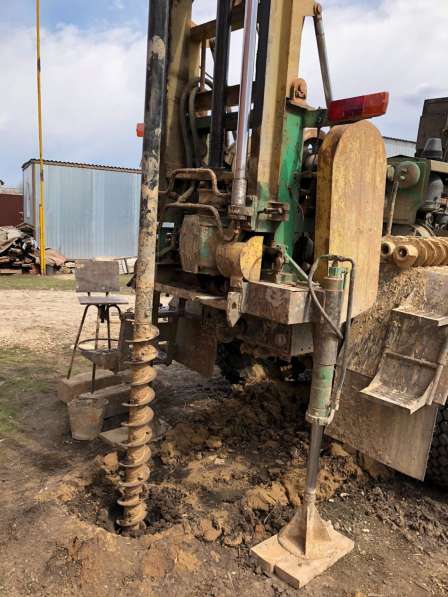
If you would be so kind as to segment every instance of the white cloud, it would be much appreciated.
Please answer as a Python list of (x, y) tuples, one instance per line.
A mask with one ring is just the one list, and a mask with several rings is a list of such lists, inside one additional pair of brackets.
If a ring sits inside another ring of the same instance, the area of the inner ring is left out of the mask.
[[(126, 27), (105, 31), (93, 30), (82, 31), (74, 27), (65, 27), (52, 32), (44, 32), (42, 45), (45, 130), (45, 153), (48, 158), (128, 165), (137, 165), (140, 158), (140, 144), (134, 133), (135, 123), (142, 118), (146, 43), (143, 34)], [(332, 2), (324, 14), (329, 56), (335, 97), (346, 97), (371, 92), (387, 90), (391, 92), (389, 115), (376, 122), (385, 134), (415, 139), (423, 98), (448, 95), (448, 80), (443, 70), (443, 53), (448, 43), (448, 0), (432, 0), (430, 10), (422, 0), (383, 0), (375, 5), (352, 2)], [(37, 153), (35, 88), (34, 35), (33, 29), (0, 27), (0, 69), (2, 80), (2, 92), (0, 96), (0, 177), (11, 183), (20, 181), (20, 164)], [(301, 74), (309, 83), (310, 101), (316, 105), (323, 103), (312, 22), (308, 22), (305, 32)], [(213, 2), (195, 0), (196, 19), (214, 18)], [(230, 80), (235, 82), (240, 66), (239, 46), (242, 38), (239, 33), (239, 40), (232, 52)]]
[[(433, 0), (429, 11), (427, 3), (420, 0), (374, 0), (370, 2), (333, 0), (324, 2), (324, 21), (333, 89), (335, 98), (349, 97), (379, 91), (389, 91), (391, 95), (388, 114), (375, 122), (385, 134), (415, 139), (424, 98), (448, 96), (448, 79), (440, 65), (440, 59), (448, 43), (448, 0)], [(308, 81), (310, 103), (324, 106), (324, 100), (312, 20), (308, 19), (305, 26), (300, 75)], [(214, 10), (209, 0), (195, 0), (197, 18), (214, 18)], [(234, 73), (240, 70), (240, 58), (237, 53), (242, 41), (238, 38), (231, 56), (231, 69)], [(234, 75), (230, 73), (229, 79), (234, 82)]]
[[(389, 91), (391, 95), (388, 114), (375, 122), (385, 134), (415, 139), (424, 98), (448, 95), (448, 80), (440, 65), (441, 50), (448, 42), (448, 2), (444, 0), (434, 0), (429, 11), (427, 4), (418, 0), (396, 0), (392, 2), (384, 0), (375, 8), (356, 6), (353, 2), (346, 6), (331, 6), (324, 14), (330, 65), (335, 97), (339, 98), (379, 91)], [(308, 81), (312, 96), (323, 102), (322, 95), (315, 91), (321, 87), (316, 61), (314, 69), (312, 63), (304, 61), (303, 74)], [(311, 53), (316, 55), (312, 33), (309, 29), (305, 39), (304, 59)]]
[[(42, 70), (45, 156), (50, 159), (104, 163), (133, 166), (137, 166), (140, 159), (141, 144), (135, 134), (135, 125), (142, 117), (145, 70), (146, 41), (143, 35), (126, 28), (118, 28), (107, 31), (82, 31), (73, 27), (65, 27), (53, 32), (43, 32), (42, 45)], [(0, 71), (2, 75), (2, 93), (0, 97), (0, 173), (12, 183), (20, 181), (20, 165), (29, 158), (37, 156), (37, 130), (34, 32), (30, 29), (2, 30), (0, 37)]]

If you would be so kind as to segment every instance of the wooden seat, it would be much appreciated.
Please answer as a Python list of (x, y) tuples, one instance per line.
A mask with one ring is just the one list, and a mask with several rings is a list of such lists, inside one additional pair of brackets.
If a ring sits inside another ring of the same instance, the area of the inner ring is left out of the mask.
[(78, 297), (79, 303), (82, 305), (119, 305), (128, 304), (129, 301), (123, 297), (119, 297), (110, 295), (108, 296), (86, 296)]
[[(121, 310), (119, 306), (128, 304), (128, 300), (124, 297), (108, 294), (120, 290), (119, 277), (119, 265), (117, 261), (86, 260), (78, 260), (76, 264), (75, 272), (76, 286), (76, 292), (87, 294), (78, 295), (79, 304), (85, 307), (75, 341), (71, 357), (67, 378), (70, 378), (73, 368), (76, 353), (81, 344), (85, 344), (88, 340), (80, 341), (81, 336), (89, 308), (96, 307), (97, 311), (95, 339), (91, 339), (95, 349), (80, 349), (86, 358), (92, 361), (92, 371), (91, 392), (95, 392), (95, 378), (97, 362), (102, 362), (98, 353), (102, 351), (99, 347), (99, 340), (100, 324), (107, 324), (107, 337), (102, 339), (107, 340), (107, 353), (109, 362), (118, 363), (119, 358), (113, 358), (113, 352), (119, 349), (112, 349), (112, 343), (118, 340), (111, 338), (110, 317), (110, 309), (116, 309), (121, 319)], [(102, 293), (96, 295), (91, 293)]]

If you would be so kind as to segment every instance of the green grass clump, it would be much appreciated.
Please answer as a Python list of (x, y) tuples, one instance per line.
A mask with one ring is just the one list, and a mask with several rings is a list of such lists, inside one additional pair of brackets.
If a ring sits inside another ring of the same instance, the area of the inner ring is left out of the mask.
[[(45, 276), (26, 274), (21, 275), (0, 275), (0, 289), (21, 290), (44, 290), (67, 291), (75, 291), (75, 279), (74, 275), (61, 275)], [(128, 293), (132, 291), (126, 285), (132, 276), (127, 274), (120, 276), (120, 282), (121, 292)]]
[(23, 407), (26, 400), (34, 396), (50, 392), (55, 385), (55, 375), (54, 362), (49, 355), (43, 356), (21, 348), (8, 348), (0, 350), (0, 435), (11, 433), (15, 428), (21, 416), (27, 414)]

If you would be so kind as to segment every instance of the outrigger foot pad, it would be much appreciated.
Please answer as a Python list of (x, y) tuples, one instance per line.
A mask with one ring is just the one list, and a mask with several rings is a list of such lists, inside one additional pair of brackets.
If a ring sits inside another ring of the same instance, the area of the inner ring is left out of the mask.
[(333, 565), (340, 559), (352, 551), (355, 542), (334, 530), (330, 522), (322, 520), (313, 504), (298, 511), (290, 523), (278, 534), (268, 539), (251, 549), (251, 553), (266, 574), (274, 575), (297, 589), (301, 588)]

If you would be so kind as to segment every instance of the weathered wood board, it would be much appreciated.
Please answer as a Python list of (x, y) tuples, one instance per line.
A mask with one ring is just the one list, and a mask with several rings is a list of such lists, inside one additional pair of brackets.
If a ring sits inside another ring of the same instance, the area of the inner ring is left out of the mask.
[(75, 275), (76, 281), (76, 292), (111, 292), (120, 290), (119, 277), (119, 265), (117, 261), (107, 260), (78, 260), (76, 263)]

